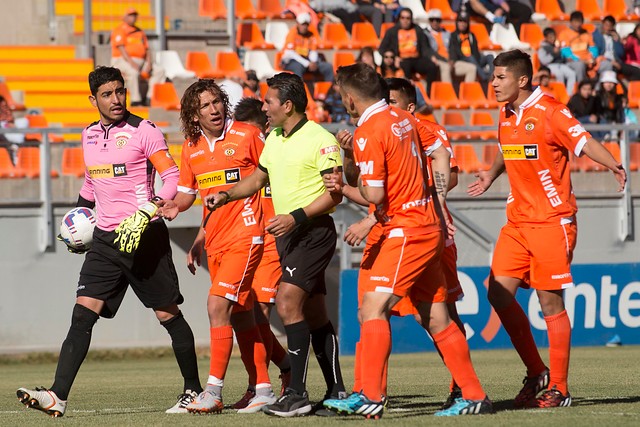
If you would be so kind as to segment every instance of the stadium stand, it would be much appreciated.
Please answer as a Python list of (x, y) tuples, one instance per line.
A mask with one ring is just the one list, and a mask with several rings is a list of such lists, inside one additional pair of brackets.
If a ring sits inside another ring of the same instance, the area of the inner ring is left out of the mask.
[(83, 177), (85, 173), (85, 168), (82, 149), (81, 147), (65, 147), (62, 152), (61, 175), (64, 176)]
[(255, 22), (240, 22), (238, 25), (236, 35), (236, 46), (243, 47), (248, 50), (263, 49), (275, 49), (274, 44), (266, 42), (266, 41), (257, 23)]
[(403, 7), (408, 8), (412, 11), (414, 23), (423, 27), (428, 23), (428, 16), (426, 11), (430, 7), (423, 7), (421, 0), (399, 0), (399, 4)]
[(552, 21), (569, 21), (569, 14), (563, 12), (557, 0), (537, 0), (535, 3), (535, 12), (541, 14), (545, 16), (547, 20)]
[(218, 74), (216, 69), (212, 65), (206, 52), (202, 51), (188, 51), (186, 57), (186, 61), (185, 66), (187, 70), (192, 71), (200, 78), (219, 78), (223, 76)]
[(352, 27), (351, 40), (351, 44), (352, 48), (356, 49), (360, 49), (364, 47), (370, 47), (377, 49), (380, 43), (380, 40), (376, 34), (375, 30), (373, 26), (370, 22), (355, 22)]
[[(40, 147), (20, 147), (18, 150), (18, 160), (16, 166), (27, 178), (36, 178), (40, 176)], [(56, 170), (52, 169), (50, 174), (52, 178), (56, 178), (60, 175)]]
[(350, 36), (345, 27), (341, 22), (328, 22), (323, 27), (319, 45), (319, 49), (349, 49), (353, 48)]
[(264, 19), (268, 16), (264, 11), (257, 9), (253, 4), (251, 0), (235, 0), (235, 13), (237, 18), (245, 20), (246, 19)]
[(49, 91), (53, 90), (64, 91), (78, 91), (87, 90), (87, 81), (86, 77), (76, 76), (59, 76), (55, 77), (43, 76), (6, 76), (5, 81), (12, 91)]
[(281, 4), (280, 0), (257, 0), (257, 9), (265, 13), (269, 19), (293, 19), (294, 17), (292, 13), (286, 12), (286, 10)]
[[(122, 20), (122, 15), (112, 16), (99, 16), (92, 13), (92, 31), (97, 32), (106, 32), (110, 33)], [(155, 17), (153, 16), (147, 16), (139, 15), (135, 25), (146, 31), (151, 31), (156, 28)], [(84, 34), (84, 17), (81, 15), (74, 16), (73, 26), (74, 34), (79, 35)], [(168, 18), (164, 22), (165, 29), (169, 29), (170, 25)]]
[(627, 13), (628, 9), (625, 0), (603, 0), (603, 13), (606, 15), (611, 15), (618, 21), (622, 20), (631, 21), (636, 21), (640, 20), (640, 16), (633, 13)]
[[(25, 116), (29, 123), (29, 128), (46, 128), (50, 127), (48, 121), (44, 115), (36, 114), (27, 114)], [(39, 133), (30, 133), (25, 135), (25, 141), (33, 141), (42, 142), (42, 135)], [(64, 137), (59, 134), (49, 134), (48, 137), (50, 142), (55, 143), (59, 143), (64, 142)]]
[(497, 143), (491, 143), (483, 145), (482, 152), (482, 161), (485, 169), (489, 169), (493, 163), (499, 151), (499, 147)]
[(326, 99), (325, 98), (327, 93), (333, 84), (332, 82), (320, 81), (314, 83), (314, 95), (315, 99), (320, 100)]
[(630, 81), (628, 88), (628, 106), (631, 108), (640, 108), (640, 81)]
[(71, 45), (4, 45), (0, 47), (0, 60), (31, 60), (36, 58), (40, 60), (54, 60), (75, 59), (75, 46)]
[[(442, 114), (442, 126), (447, 127), (462, 127), (467, 126), (467, 124), (463, 114), (458, 111), (447, 111)], [(455, 141), (472, 139), (473, 135), (467, 131), (454, 131), (448, 130), (449, 135), (451, 139)]]
[(334, 53), (333, 62), (334, 72), (341, 66), (346, 66), (354, 64), (356, 62), (356, 58), (354, 54), (350, 51), (338, 51)]
[(83, 105), (90, 106), (88, 99), (89, 94), (88, 90), (78, 91), (59, 91), (54, 88), (52, 90), (46, 91), (26, 91), (24, 95), (25, 105), (41, 108), (65, 106), (74, 106)]
[(165, 51), (158, 51), (156, 54), (156, 62), (163, 67), (166, 77), (170, 79), (179, 78), (193, 78), (197, 75), (192, 71), (187, 70), (184, 66), (177, 51), (171, 50), (167, 50)]
[(15, 101), (7, 84), (3, 82), (0, 82), (0, 95), (6, 100), (8, 105), (11, 110), (24, 110), (25, 106)]
[(430, 10), (435, 8), (440, 10), (442, 13), (442, 18), (446, 20), (455, 20), (457, 13), (453, 11), (448, 0), (427, 0), (425, 4), (425, 10)]
[(254, 70), (259, 80), (263, 80), (271, 77), (276, 74), (276, 70), (274, 68), (266, 52), (258, 50), (259, 51), (249, 51), (245, 52), (244, 59), (244, 70)]
[(157, 83), (154, 87), (153, 95), (151, 99), (151, 107), (155, 107), (162, 108), (166, 110), (180, 110), (181, 106), (179, 97), (175, 87), (171, 82)]
[(451, 109), (468, 109), (469, 105), (467, 101), (462, 100), (457, 97), (454, 89), (451, 83), (438, 81), (434, 81), (431, 86), (431, 104), (434, 108)]
[(473, 144), (453, 144), (454, 155), (456, 159), (459, 166), (461, 172), (466, 173), (475, 173), (483, 168), (483, 164), (479, 160), (477, 155)]
[[(475, 111), (471, 113), (470, 122), (470, 126), (490, 126), (496, 129), (496, 123), (492, 116), (490, 112), (486, 111)], [(498, 138), (498, 134), (497, 130), (482, 130), (473, 132), (474, 138), (478, 138), (484, 140), (493, 140)], [(486, 165), (487, 162), (483, 152), (483, 161)]]
[(485, 95), (480, 82), (476, 81), (472, 82), (461, 82), (459, 89), (459, 100), (468, 104), (470, 108), (476, 109), (483, 108), (491, 109), (492, 108), (497, 108), (498, 104), (494, 101), (489, 101)]
[(12, 162), (8, 151), (4, 148), (0, 148), (0, 178), (21, 178), (25, 176), (23, 172), (19, 169), (14, 166)]
[(234, 51), (229, 52), (227, 51), (218, 51), (216, 55), (215, 72), (222, 77), (238, 77), (244, 79), (246, 78), (246, 73), (237, 53)]
[(578, 10), (582, 12), (586, 20), (595, 21), (600, 21), (605, 16), (597, 0), (576, 0), (575, 6), (575, 10)]
[(526, 50), (531, 49), (531, 45), (520, 40), (512, 23), (504, 25), (493, 25), (490, 34), (490, 41), (496, 45), (500, 45), (505, 50), (517, 49)]
[[(130, 7), (134, 5), (140, 15), (148, 16), (152, 16), (151, 4), (151, 0), (120, 1), (114, 0), (92, 0), (92, 13), (95, 15), (105, 16), (112, 15), (121, 18)], [(71, 15), (82, 16), (84, 12), (83, 0), (55, 0), (55, 11), (56, 15)]]
[(276, 22), (270, 21), (266, 23), (265, 29), (265, 33), (264, 37), (266, 42), (274, 45), (276, 49), (281, 50), (284, 48), (285, 43), (287, 35), (289, 31), (289, 25), (285, 22)]
[(485, 25), (481, 23), (471, 22), (470, 30), (475, 36), (480, 50), (503, 50), (502, 46), (492, 41), (488, 32)]
[(227, 9), (224, 0), (199, 0), (198, 10), (198, 14), (203, 17), (207, 17), (214, 20), (221, 19), (226, 19), (227, 13)]
[(533, 23), (522, 23), (520, 31), (520, 39), (524, 42), (528, 43), (534, 50), (538, 50), (540, 43), (544, 40), (543, 31), (539, 24)]

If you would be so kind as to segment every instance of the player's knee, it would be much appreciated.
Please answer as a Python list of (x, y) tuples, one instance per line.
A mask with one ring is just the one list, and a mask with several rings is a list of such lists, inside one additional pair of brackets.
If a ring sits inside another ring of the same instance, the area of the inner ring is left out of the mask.
[(72, 315), (72, 319), (71, 328), (87, 333), (91, 332), (92, 328), (97, 321), (99, 317), (99, 315), (90, 309), (84, 306), (79, 304), (75, 304)]

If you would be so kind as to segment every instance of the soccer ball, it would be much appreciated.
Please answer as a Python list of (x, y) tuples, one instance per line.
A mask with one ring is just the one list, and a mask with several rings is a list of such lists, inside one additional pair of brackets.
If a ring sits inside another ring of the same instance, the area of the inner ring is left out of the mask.
[(75, 249), (82, 250), (88, 250), (91, 246), (93, 239), (93, 233), (96, 221), (94, 210), (84, 207), (78, 207), (71, 210), (64, 215), (60, 227), (60, 235), (67, 245)]

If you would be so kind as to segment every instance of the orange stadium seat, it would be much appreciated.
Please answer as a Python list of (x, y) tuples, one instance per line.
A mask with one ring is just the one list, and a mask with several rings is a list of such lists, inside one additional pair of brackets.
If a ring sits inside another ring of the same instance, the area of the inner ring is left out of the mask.
[(540, 63), (539, 58), (537, 52), (533, 52), (531, 55), (532, 66), (535, 74), (540, 67), (541, 64)]
[(477, 42), (479, 50), (500, 50), (503, 48), (498, 44), (494, 44), (491, 40), (488, 32), (484, 24), (480, 23), (471, 22), (470, 30), (476, 37)]
[(542, 28), (538, 24), (534, 23), (522, 23), (520, 30), (520, 40), (523, 42), (529, 43), (534, 50), (537, 50), (544, 38)]
[(630, 81), (628, 88), (628, 104), (629, 108), (636, 108), (640, 107), (640, 81)]
[(85, 168), (83, 156), (83, 152), (81, 147), (65, 147), (62, 154), (61, 173), (64, 176), (70, 176), (81, 177), (85, 175)]
[(627, 13), (628, 11), (627, 3), (623, 0), (603, 0), (603, 13), (606, 15), (611, 15), (617, 20), (637, 21), (640, 20), (639, 16), (632, 13)]
[(483, 145), (482, 154), (482, 158), (484, 169), (489, 169), (493, 163), (499, 151), (499, 147), (497, 143), (491, 143)]
[(542, 87), (543, 91), (552, 95), (561, 103), (566, 104), (570, 98), (568, 94), (565, 85), (561, 82), (553, 81), (550, 82), (548, 87)]
[[(11, 110), (25, 110), (25, 106), (16, 102), (13, 97), (6, 83), (0, 81), (0, 96), (4, 97), (8, 105)], [(2, 72), (2, 68), (0, 66), (0, 72)]]
[(640, 167), (640, 142), (634, 142), (629, 144), (629, 152), (630, 170), (637, 171)]
[(346, 66), (354, 64), (356, 61), (355, 55), (349, 51), (335, 51), (333, 59), (333, 66), (335, 72), (341, 66)]
[(254, 7), (251, 0), (235, 0), (235, 14), (237, 18), (242, 19), (265, 19), (268, 15), (263, 11), (259, 10)]
[(0, 148), (0, 178), (19, 178), (24, 177), (24, 173), (14, 166), (9, 155), (9, 153), (5, 148)]
[(217, 73), (223, 77), (227, 77), (231, 76), (246, 79), (246, 73), (237, 53), (234, 51), (229, 52), (219, 51), (216, 54), (216, 60), (215, 69)]
[(475, 173), (482, 169), (483, 166), (481, 162), (480, 162), (476, 153), (474, 145), (470, 144), (453, 144), (454, 156), (456, 159), (459, 166), (460, 171), (464, 173)]
[[(121, 18), (129, 8), (133, 5), (140, 15), (151, 15), (151, 0), (92, 0), (92, 13), (98, 15), (112, 15)], [(82, 16), (84, 12), (84, 0), (55, 0), (55, 11), (56, 15), (77, 15)]]
[(219, 78), (224, 76), (219, 74), (216, 69), (214, 69), (212, 65), (206, 52), (196, 51), (198, 52), (190, 51), (186, 54), (185, 68), (196, 73), (199, 78)]
[(214, 20), (221, 19), (226, 19), (227, 15), (227, 9), (224, 0), (199, 0), (199, 4), (198, 11), (199, 16), (206, 17), (210, 18)]
[(565, 13), (561, 10), (560, 6), (557, 0), (537, 0), (535, 6), (535, 12), (539, 13), (544, 14), (549, 21), (565, 21), (569, 20), (569, 15)]
[(393, 27), (396, 24), (393, 22), (386, 22), (381, 24), (380, 36), (379, 39), (381, 40), (383, 39), (385, 34), (388, 29)]
[(602, 11), (599, 5), (597, 0), (576, 0), (575, 6), (575, 10), (579, 10), (583, 13), (585, 20), (592, 21), (600, 21), (605, 16)]
[[(18, 151), (18, 156), (17, 167), (27, 178), (36, 178), (40, 176), (40, 151), (39, 147), (21, 147)], [(52, 169), (51, 172), (51, 177), (55, 178), (59, 176), (58, 172)]]
[(335, 23), (331, 22), (326, 24), (325, 24), (323, 29), (320, 44), (320, 48), (327, 49), (347, 49), (351, 48), (351, 39), (344, 25), (340, 22)]
[(324, 100), (326, 97), (328, 91), (331, 87), (333, 84), (333, 82), (319, 81), (314, 83), (314, 95), (315, 99), (320, 100)]
[(356, 49), (360, 49), (364, 47), (370, 47), (377, 49), (380, 43), (380, 40), (376, 34), (375, 30), (372, 24), (368, 22), (358, 22), (354, 23), (352, 27), (351, 38), (352, 48)]
[(275, 46), (271, 43), (267, 43), (257, 23), (255, 22), (242, 22), (238, 24), (236, 36), (236, 46), (241, 46), (249, 50), (266, 49), (275, 49)]
[[(92, 31), (97, 32), (110, 32), (122, 22), (122, 14), (112, 15), (99, 15), (96, 13), (92, 13), (91, 22), (92, 20)], [(135, 25), (146, 31), (153, 31), (156, 27), (156, 18), (152, 15), (139, 15)], [(84, 33), (84, 17), (81, 15), (75, 15), (73, 21), (74, 35), (79, 35)], [(168, 17), (164, 22), (165, 29), (169, 29), (170, 25)]]
[(181, 106), (180, 99), (173, 83), (169, 82), (155, 84), (151, 101), (151, 106), (162, 108), (166, 110), (180, 110)]
[(257, 9), (265, 13), (269, 18), (274, 19), (292, 19), (295, 17), (289, 11), (288, 13), (279, 0), (257, 0)]
[[(45, 116), (40, 114), (30, 114), (25, 116), (29, 123), (29, 128), (45, 128), (49, 127), (48, 121)], [(25, 140), (42, 142), (42, 134), (38, 133), (30, 133), (25, 135)], [(59, 134), (49, 134), (48, 137), (50, 142), (55, 143), (59, 143), (64, 142), (63, 136)]]
[(487, 90), (487, 98), (489, 102), (496, 102), (500, 107), (500, 103), (497, 100), (494, 88), (493, 87), (491, 84), (489, 84)]
[(435, 8), (440, 10), (442, 13), (442, 18), (445, 20), (454, 20), (457, 14), (453, 11), (448, 0), (427, 0), (425, 4), (425, 10), (428, 11)]
[[(445, 128), (452, 127), (463, 127), (467, 125), (467, 124), (462, 113), (457, 111), (448, 111), (443, 113), (442, 118), (442, 124)], [(472, 139), (472, 134), (467, 131), (447, 131), (452, 140), (456, 141), (463, 140)]]
[(475, 109), (482, 108), (497, 108), (498, 104), (494, 101), (489, 101), (485, 95), (480, 82), (476, 81), (472, 82), (460, 82), (459, 95), (460, 100), (467, 103), (470, 107)]
[(496, 124), (494, 120), (492, 115), (487, 111), (475, 111), (471, 113), (470, 124), (472, 126), (490, 126), (494, 128), (493, 130), (482, 130), (474, 132), (474, 136), (483, 140), (496, 139), (498, 138), (498, 132), (496, 128)]
[(446, 82), (434, 81), (431, 86), (431, 91), (430, 95), (431, 103), (434, 108), (451, 109), (465, 109), (469, 108), (468, 102), (460, 100), (456, 95), (453, 87), (451, 83)]
[[(426, 92), (426, 89), (424, 85), (419, 81), (412, 81), (413, 84), (417, 91), (419, 91), (422, 96), (424, 100), (427, 104), (432, 106), (432, 103), (430, 98)], [(432, 120), (437, 123), (438, 123), (437, 120)]]
[(38, 58), (43, 60), (46, 59), (75, 59), (75, 46), (71, 45), (61, 45), (57, 46), (51, 45), (4, 45), (0, 47), (0, 60), (20, 60)]

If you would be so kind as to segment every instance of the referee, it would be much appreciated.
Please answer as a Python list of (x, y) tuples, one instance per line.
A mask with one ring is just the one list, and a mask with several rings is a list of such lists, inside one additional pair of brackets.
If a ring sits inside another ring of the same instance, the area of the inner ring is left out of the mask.
[[(310, 343), (312, 345), (327, 384), (325, 399), (343, 397), (345, 393), (338, 358), (337, 341), (333, 327), (327, 316), (325, 302), (326, 287), (324, 273), (335, 251), (337, 236), (333, 220), (330, 215), (343, 196), (327, 193), (322, 180), (323, 175), (342, 165), (338, 143), (334, 137), (317, 123), (308, 120), (305, 114), (307, 99), (303, 81), (298, 75), (281, 73), (267, 80), (268, 87), (263, 108), (267, 115), (271, 129), (259, 161), (258, 169), (230, 189), (205, 197), (204, 202), (209, 209), (214, 209), (234, 200), (245, 198), (259, 191), (269, 180), (276, 217), (265, 219), (265, 231), (275, 236), (282, 269), (282, 278), (276, 299), (276, 308), (284, 323), (291, 363), (291, 383), (276, 403), (265, 408), (266, 414), (287, 417), (309, 414), (312, 410), (305, 386)], [(315, 414), (322, 415), (325, 410), (320, 409)]]

